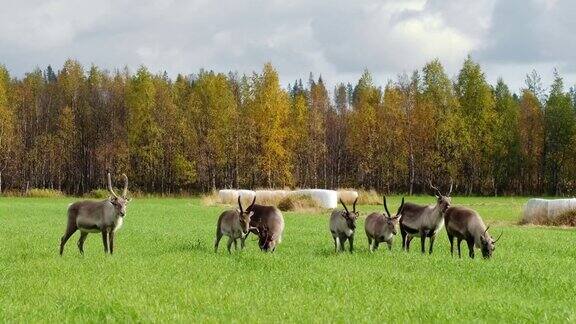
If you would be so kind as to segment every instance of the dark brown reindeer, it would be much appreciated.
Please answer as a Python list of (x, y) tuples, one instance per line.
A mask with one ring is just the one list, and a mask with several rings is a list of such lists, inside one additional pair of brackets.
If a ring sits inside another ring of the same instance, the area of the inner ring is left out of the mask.
[(444, 216), (446, 229), (450, 243), (450, 247), (451, 255), (453, 255), (454, 243), (454, 238), (457, 238), (458, 256), (461, 257), (461, 243), (463, 240), (467, 242), (470, 258), (474, 258), (474, 247), (479, 248), (484, 258), (490, 258), (495, 248), (495, 244), (500, 238), (502, 234), (494, 241), (488, 232), (489, 226), (486, 227), (480, 215), (474, 210), (459, 206), (448, 208)]
[[(238, 246), (237, 241), (240, 240), (241, 249), (244, 249), (245, 245), (245, 240), (250, 230), (255, 230), (255, 228), (250, 227), (251, 218), (254, 213), (247, 210), (243, 210), (241, 203), (241, 197), (239, 194), (238, 199), (238, 209), (224, 211), (219, 217), (217, 222), (216, 237), (214, 247), (215, 252), (217, 252), (220, 240), (224, 235), (228, 236), (227, 250), (231, 254), (231, 246), (233, 242), (236, 250), (238, 250)], [(255, 198), (253, 199), (251, 206), (253, 206), (255, 202)]]
[(368, 239), (369, 247), (371, 252), (378, 249), (379, 244), (383, 242), (387, 243), (389, 250), (391, 250), (394, 236), (397, 234), (396, 227), (400, 218), (401, 218), (404, 204), (404, 198), (402, 198), (401, 204), (393, 218), (387, 207), (386, 199), (384, 195), (383, 200), (384, 209), (387, 215), (384, 215), (376, 212), (369, 215), (365, 221), (365, 231)]
[(402, 246), (404, 250), (409, 251), (410, 243), (414, 237), (421, 237), (421, 252), (425, 254), (425, 240), (427, 236), (430, 242), (429, 251), (430, 255), (433, 251), (433, 246), (436, 235), (444, 224), (444, 214), (451, 204), (451, 195), (453, 184), (451, 181), (449, 192), (444, 196), (430, 181), (429, 185), (436, 193), (436, 204), (424, 206), (412, 203), (405, 203), (403, 209), (400, 221), (400, 229), (402, 237)]
[(356, 210), (356, 205), (358, 198), (356, 198), (353, 204), (353, 211), (349, 212), (343, 201), (340, 198), (340, 202), (344, 208), (344, 211), (340, 210), (334, 210), (331, 214), (329, 224), (330, 231), (334, 240), (335, 252), (344, 251), (344, 244), (348, 239), (349, 243), (349, 248), (350, 252), (353, 252), (353, 247), (354, 235), (356, 227), (356, 221), (358, 217), (358, 213)]
[[(267, 252), (274, 252), (277, 246), (281, 243), (284, 229), (284, 221), (283, 216), (280, 210), (273, 206), (267, 206), (255, 204), (254, 203), (246, 209), (249, 212), (253, 212), (250, 223), (251, 228), (250, 232), (258, 235), (259, 239), (259, 245), (262, 251)], [(245, 235), (247, 237), (249, 233)]]
[(72, 235), (79, 229), (81, 233), (77, 244), (80, 252), (84, 254), (83, 245), (89, 233), (101, 233), (105, 252), (112, 254), (114, 249), (114, 233), (122, 226), (124, 217), (126, 214), (126, 206), (130, 200), (127, 196), (128, 190), (128, 179), (126, 175), (122, 174), (125, 183), (122, 196), (119, 196), (113, 191), (110, 172), (108, 175), (108, 190), (112, 196), (106, 200), (100, 201), (81, 201), (71, 204), (68, 209), (68, 216), (67, 227), (64, 235), (61, 239), (60, 248), (60, 255), (63, 254), (65, 244)]

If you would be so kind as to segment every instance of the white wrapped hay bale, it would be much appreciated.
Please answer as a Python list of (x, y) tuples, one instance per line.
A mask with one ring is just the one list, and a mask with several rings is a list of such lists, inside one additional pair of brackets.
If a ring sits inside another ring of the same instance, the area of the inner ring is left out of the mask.
[(336, 208), (338, 203), (338, 194), (335, 190), (315, 189), (304, 189), (300, 190), (292, 191), (292, 194), (310, 196), (320, 207), (325, 208)]
[(256, 195), (256, 192), (251, 190), (248, 190), (242, 189), (237, 191), (238, 195), (242, 196), (241, 197), (241, 201), (243, 205), (247, 206), (252, 203), (253, 200)]
[(256, 201), (258, 204), (269, 205), (276, 205), (284, 198), (290, 193), (290, 191), (282, 190), (257, 190), (256, 192), (255, 190), (256, 197)]
[(576, 199), (553, 199), (555, 200), (547, 199), (535, 198), (528, 201), (524, 209), (523, 218), (523, 222), (528, 223), (537, 223), (544, 220), (552, 220), (561, 214), (571, 210), (576, 210)]
[(256, 194), (253, 190), (244, 190), (224, 189), (218, 191), (219, 199), (221, 204), (227, 204), (236, 205), (239, 194), (241, 197), (242, 204), (250, 204)]
[(227, 189), (222, 189), (224, 190), (219, 190), (218, 194), (220, 203), (225, 204), (230, 204), (234, 202), (237, 198), (238, 194), (237, 190)]
[(344, 203), (348, 204), (352, 204), (359, 196), (357, 191), (349, 190), (339, 190), (338, 193), (338, 199), (341, 199)]

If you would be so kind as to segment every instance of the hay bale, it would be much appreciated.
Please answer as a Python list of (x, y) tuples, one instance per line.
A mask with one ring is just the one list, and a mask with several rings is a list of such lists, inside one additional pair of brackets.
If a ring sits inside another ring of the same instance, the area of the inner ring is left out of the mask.
[(243, 205), (249, 205), (252, 201), (256, 193), (251, 190), (246, 190), (222, 189), (224, 190), (219, 190), (218, 194), (220, 203), (225, 204), (236, 205), (239, 194), (241, 196), (241, 200)]
[(306, 195), (301, 195), (291, 194), (283, 198), (278, 204), (278, 208), (282, 211), (311, 211), (315, 210), (319, 207), (315, 201), (310, 196)]
[(344, 203), (348, 204), (352, 204), (359, 196), (358, 192), (357, 191), (349, 190), (338, 190), (338, 199), (341, 199)]
[(258, 190), (255, 192), (256, 196), (256, 203), (263, 205), (268, 205), (277, 206), (281, 200), (288, 196), (292, 192), (285, 190)]
[(546, 224), (554, 221), (558, 216), (570, 211), (576, 210), (576, 199), (556, 199), (552, 200), (548, 199), (535, 198), (528, 201), (524, 209), (522, 223)]
[(219, 190), (218, 195), (220, 203), (225, 204), (233, 204), (235, 200), (237, 200), (238, 195), (238, 191), (237, 190), (227, 189), (222, 189), (224, 190)]
[(311, 197), (320, 207), (325, 208), (336, 208), (338, 203), (338, 194), (335, 190), (315, 189), (304, 189), (300, 190), (296, 190), (291, 193), (297, 195), (302, 195)]
[[(242, 204), (244, 207), (245, 208), (251, 204), (253, 200), (256, 195), (256, 191), (242, 189), (237, 191), (237, 194), (241, 196), (241, 200)], [(235, 204), (237, 203), (236, 201)]]

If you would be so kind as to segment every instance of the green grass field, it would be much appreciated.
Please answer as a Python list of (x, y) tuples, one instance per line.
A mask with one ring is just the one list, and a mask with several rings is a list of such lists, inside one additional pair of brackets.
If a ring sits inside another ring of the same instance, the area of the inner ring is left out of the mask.
[[(445, 230), (437, 238), (434, 255), (420, 255), (418, 240), (414, 240), (410, 254), (401, 252), (398, 236), (390, 253), (385, 247), (370, 255), (363, 229), (363, 219), (359, 221), (356, 239), (356, 253), (335, 255), (328, 227), (328, 212), (315, 214), (285, 213), (286, 228), (283, 242), (272, 255), (261, 253), (254, 238), (247, 241), (247, 250), (229, 255), (222, 243), (216, 255), (212, 248), (217, 217), (224, 207), (203, 207), (198, 199), (135, 199), (129, 207), (123, 228), (116, 235), (114, 256), (104, 256), (100, 235), (94, 233), (87, 238), (84, 257), (80, 256), (76, 244), (78, 233), (68, 242), (63, 258), (58, 255), (59, 240), (64, 231), (67, 205), (75, 198), (42, 199), (0, 198), (0, 322), (158, 321), (261, 322), (373, 322), (377, 320), (389, 322), (527, 322), (576, 322), (576, 231), (572, 229), (516, 226), (525, 198), (454, 198), (452, 203), (470, 206), (479, 211), (487, 223), (493, 223), (493, 235), (504, 232), (492, 260), (451, 258)], [(361, 206), (362, 217), (382, 206)], [(429, 197), (414, 197), (407, 200), (427, 204), (433, 200)], [(396, 210), (400, 197), (392, 197), (388, 205)]]

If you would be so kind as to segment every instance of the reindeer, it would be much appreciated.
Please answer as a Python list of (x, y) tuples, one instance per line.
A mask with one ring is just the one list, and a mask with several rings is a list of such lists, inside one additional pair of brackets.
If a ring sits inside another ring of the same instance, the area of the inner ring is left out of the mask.
[(458, 252), (458, 257), (461, 258), (461, 250), (460, 245), (462, 240), (466, 241), (468, 246), (470, 258), (474, 259), (474, 246), (480, 249), (484, 258), (490, 258), (495, 248), (495, 244), (500, 238), (502, 234), (494, 241), (488, 232), (489, 226), (486, 227), (481, 217), (476, 211), (464, 207), (456, 206), (448, 208), (444, 216), (446, 229), (450, 243), (450, 248), (451, 254), (453, 257), (454, 239), (457, 238)]
[[(267, 206), (255, 204), (253, 203), (247, 209), (247, 211), (253, 213), (250, 221), (251, 231), (259, 236), (259, 245), (262, 251), (267, 252), (274, 252), (277, 246), (281, 243), (284, 229), (284, 221), (283, 216), (280, 210), (273, 206)], [(247, 237), (249, 233), (247, 233), (245, 238)]]
[(429, 182), (430, 187), (436, 191), (436, 203), (432, 205), (423, 206), (411, 203), (404, 204), (400, 221), (400, 229), (402, 237), (402, 248), (409, 252), (410, 243), (413, 237), (421, 237), (421, 252), (425, 254), (425, 240), (427, 236), (430, 242), (429, 253), (432, 254), (434, 241), (437, 233), (444, 226), (444, 219), (443, 215), (450, 206), (451, 202), (451, 195), (453, 183), (450, 184), (450, 188), (447, 195), (442, 195), (440, 191)]
[(369, 215), (365, 221), (365, 230), (369, 245), (369, 248), (371, 252), (378, 249), (379, 244), (382, 242), (386, 242), (390, 251), (392, 248), (393, 237), (397, 234), (396, 227), (397, 224), (402, 215), (402, 211), (404, 204), (404, 198), (403, 198), (400, 206), (397, 211), (396, 215), (392, 217), (387, 207), (386, 199), (384, 195), (383, 199), (383, 203), (387, 216), (376, 212)]
[(100, 232), (102, 236), (105, 253), (113, 254), (114, 246), (114, 233), (121, 228), (126, 212), (127, 203), (132, 199), (127, 198), (128, 188), (128, 179), (126, 175), (122, 174), (125, 183), (122, 196), (118, 196), (114, 191), (112, 187), (111, 175), (108, 172), (108, 189), (111, 195), (108, 199), (101, 201), (81, 201), (71, 204), (68, 209), (68, 218), (67, 227), (64, 235), (61, 239), (60, 248), (60, 255), (63, 254), (65, 244), (72, 235), (79, 229), (81, 233), (77, 244), (81, 254), (84, 253), (83, 245), (89, 233), (96, 233)]
[[(244, 249), (245, 245), (245, 240), (250, 230), (254, 230), (256, 229), (250, 226), (250, 222), (253, 212), (243, 210), (241, 203), (241, 197), (239, 194), (238, 199), (238, 203), (239, 209), (229, 210), (223, 212), (219, 217), (217, 222), (216, 237), (214, 247), (215, 252), (217, 252), (220, 241), (223, 235), (229, 236), (228, 237), (227, 249), (230, 254), (232, 242), (236, 250), (238, 250), (237, 240), (240, 239), (241, 245), (241, 249)], [(255, 204), (255, 197), (252, 203), (249, 208)]]
[(356, 227), (356, 221), (358, 217), (358, 213), (356, 210), (356, 205), (358, 198), (356, 198), (353, 204), (353, 211), (350, 213), (341, 198), (340, 202), (344, 208), (344, 211), (338, 210), (334, 210), (331, 215), (329, 223), (329, 227), (334, 241), (335, 248), (335, 252), (344, 251), (344, 243), (348, 240), (351, 254), (353, 251), (354, 232)]

